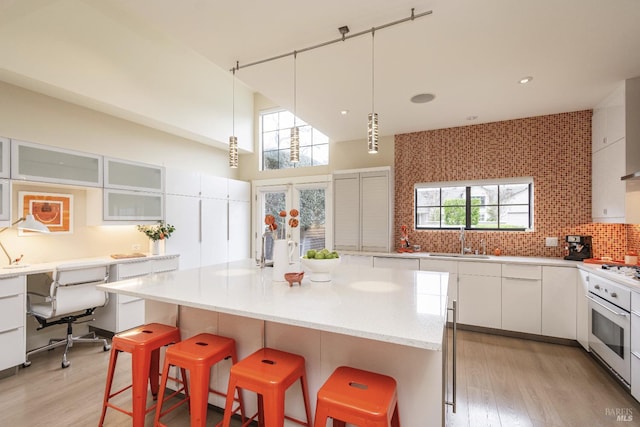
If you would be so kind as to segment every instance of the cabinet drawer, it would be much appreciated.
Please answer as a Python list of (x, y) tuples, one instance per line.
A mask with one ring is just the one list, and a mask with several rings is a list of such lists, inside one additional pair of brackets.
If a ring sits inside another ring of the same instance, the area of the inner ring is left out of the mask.
[(152, 266), (151, 270), (155, 273), (178, 270), (179, 261), (179, 257), (172, 257), (170, 258), (162, 258), (151, 260)]
[(482, 262), (476, 262), (460, 261), (458, 267), (458, 271), (460, 275), (492, 276), (497, 277), (501, 277), (501, 265), (492, 263)]
[(123, 280), (129, 278), (147, 275), (151, 273), (151, 265), (150, 261), (146, 260), (144, 261), (133, 262), (118, 264), (117, 267), (117, 280)]
[(145, 320), (145, 301), (141, 299), (118, 304), (118, 331), (124, 331), (144, 324)]
[(0, 298), (2, 297), (25, 293), (24, 283), (24, 276), (12, 276), (14, 277), (2, 278), (0, 280)]
[(3, 348), (0, 352), (0, 370), (10, 368), (24, 363), (25, 359), (25, 340), (23, 327), (8, 330), (0, 333), (0, 348)]
[(420, 269), (424, 271), (432, 271), (441, 272), (458, 273), (458, 262), (454, 261), (442, 260), (432, 260), (420, 259)]
[(507, 278), (514, 278), (529, 279), (540, 280), (542, 275), (541, 273), (542, 269), (540, 265), (528, 265), (506, 264), (502, 264), (502, 277)]
[(0, 297), (0, 331), (4, 331), (15, 328), (24, 326), (25, 310), (24, 293)]
[(373, 257), (373, 264), (374, 268), (390, 268), (408, 270), (419, 270), (419, 259), (406, 259), (387, 257)]

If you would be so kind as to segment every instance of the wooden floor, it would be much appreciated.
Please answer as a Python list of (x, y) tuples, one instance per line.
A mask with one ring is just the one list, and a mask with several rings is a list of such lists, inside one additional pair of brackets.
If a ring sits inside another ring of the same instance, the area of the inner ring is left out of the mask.
[[(575, 426), (586, 427), (609, 426), (640, 426), (640, 405), (625, 391), (581, 348), (550, 344), (459, 330), (458, 353), (458, 406), (456, 414), (448, 413), (448, 426), (502, 426), (506, 427), (527, 426)], [(17, 375), (0, 380), (0, 426), (23, 427), (40, 427), (97, 426), (101, 407), (109, 352), (103, 352), (101, 345), (89, 346), (76, 345), (70, 353), (71, 367), (60, 369), (61, 349), (32, 356), (32, 367), (20, 369)], [(120, 355), (114, 387), (125, 385), (130, 374), (128, 354)], [(104, 426), (131, 426), (130, 418), (116, 411), (109, 409)], [(171, 426), (189, 426), (188, 412), (181, 409), (163, 419)], [(210, 409), (207, 425), (214, 426), (220, 419), (220, 414)], [(615, 413), (632, 415), (633, 421), (618, 421)], [(146, 426), (152, 426), (152, 415), (148, 415)], [(416, 402), (400, 402), (401, 405), (420, 405)], [(123, 393), (122, 400), (128, 400), (128, 393)]]

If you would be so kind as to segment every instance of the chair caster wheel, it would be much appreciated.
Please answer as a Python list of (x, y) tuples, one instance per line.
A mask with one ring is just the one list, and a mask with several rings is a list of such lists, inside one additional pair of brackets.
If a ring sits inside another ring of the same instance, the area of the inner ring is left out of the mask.
[(111, 349), (111, 345), (108, 344), (108, 345), (103, 346), (103, 351), (105, 351), (105, 352), (110, 350)]
[(26, 361), (21, 365), (25, 368), (27, 368), (27, 367), (31, 366), (32, 361), (31, 363), (31, 361)]
[(61, 364), (61, 366), (64, 370), (64, 368), (68, 368), (69, 367), (71, 363), (68, 361), (63, 361)]

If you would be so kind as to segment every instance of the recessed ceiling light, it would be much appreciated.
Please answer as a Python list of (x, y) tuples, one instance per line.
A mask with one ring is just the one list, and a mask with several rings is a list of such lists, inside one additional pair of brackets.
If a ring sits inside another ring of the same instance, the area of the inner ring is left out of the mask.
[(340, 113), (342, 115), (347, 115), (349, 112), (349, 110), (341, 110)]
[(427, 93), (423, 93), (421, 94), (417, 94), (410, 98), (411, 102), (416, 103), (426, 103), (431, 101), (435, 99), (435, 95)]
[(532, 81), (533, 79), (533, 77), (531, 76), (528, 76), (521, 78), (519, 81), (520, 84), (526, 84)]
[(477, 119), (479, 117), (476, 115), (471, 115), (466, 117), (466, 120), (472, 121)]

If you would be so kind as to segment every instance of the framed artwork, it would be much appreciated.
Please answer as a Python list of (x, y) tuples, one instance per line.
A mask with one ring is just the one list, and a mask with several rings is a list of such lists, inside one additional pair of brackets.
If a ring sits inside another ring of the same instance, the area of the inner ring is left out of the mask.
[[(44, 193), (40, 192), (19, 192), (19, 215), (24, 216), (28, 214), (32, 214), (36, 220), (42, 223), (48, 227), (51, 233), (56, 233), (69, 234), (73, 233), (73, 195), (69, 194)], [(19, 230), (19, 235), (31, 235), (40, 233), (26, 230)]]

